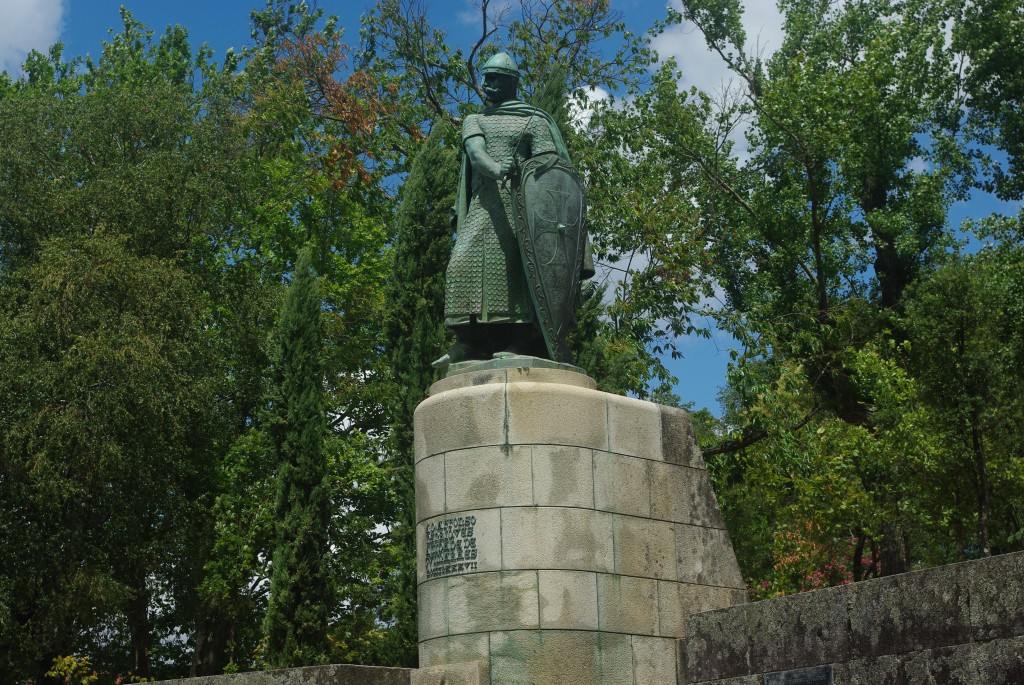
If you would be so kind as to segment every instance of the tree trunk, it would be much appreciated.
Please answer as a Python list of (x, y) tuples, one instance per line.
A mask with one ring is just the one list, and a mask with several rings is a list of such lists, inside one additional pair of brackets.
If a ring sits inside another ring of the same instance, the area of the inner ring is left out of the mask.
[(893, 522), (884, 524), (881, 554), (881, 565), (880, 576), (889, 576), (909, 572), (908, 553), (909, 544), (899, 523)]
[(207, 606), (203, 616), (197, 621), (196, 634), (196, 644), (189, 676), (194, 677), (221, 674), (228, 662), (227, 649), (233, 630), (233, 622), (222, 615), (215, 603), (212, 599)]
[(145, 587), (145, 581), (141, 576), (135, 579), (134, 595), (128, 602), (125, 608), (127, 621), (131, 637), (132, 657), (132, 673), (138, 677), (147, 678), (151, 676), (150, 652), (151, 632), (150, 618), (148, 614), (149, 604), (149, 594)]

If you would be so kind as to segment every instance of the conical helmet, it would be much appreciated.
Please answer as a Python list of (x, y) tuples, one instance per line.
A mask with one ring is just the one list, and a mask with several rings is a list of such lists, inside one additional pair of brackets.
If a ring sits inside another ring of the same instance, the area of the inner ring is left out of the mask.
[(482, 73), (486, 74), (491, 73), (497, 73), (517, 77), (520, 75), (516, 64), (513, 60), (507, 53), (502, 52), (494, 55), (486, 62), (482, 68)]

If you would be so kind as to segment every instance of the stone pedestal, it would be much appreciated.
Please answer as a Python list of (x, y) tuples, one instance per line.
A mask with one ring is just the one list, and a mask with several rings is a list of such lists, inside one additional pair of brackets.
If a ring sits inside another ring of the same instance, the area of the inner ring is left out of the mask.
[(483, 681), (495, 685), (664, 685), (677, 682), (677, 638), (684, 637), (685, 616), (747, 601), (743, 583), (688, 416), (684, 411), (597, 391), (593, 380), (578, 372), (536, 367), (482, 370), (458, 374), (437, 382), (415, 415), (420, 667), (425, 668), (480, 661)]

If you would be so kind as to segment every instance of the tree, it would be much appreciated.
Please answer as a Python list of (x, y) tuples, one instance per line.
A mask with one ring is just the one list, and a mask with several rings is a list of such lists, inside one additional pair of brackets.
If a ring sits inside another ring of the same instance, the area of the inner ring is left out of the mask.
[(413, 487), (413, 416), (416, 406), (425, 398), (436, 373), (430, 363), (442, 354), (447, 346), (448, 334), (444, 326), (444, 275), (453, 243), (452, 211), (459, 178), (458, 160), (459, 136), (450, 123), (441, 118), (433, 127), (427, 139), (415, 156), (410, 173), (402, 187), (399, 207), (395, 216), (396, 234), (392, 257), (392, 276), (387, 287), (387, 335), (390, 369), (395, 395), (390, 413), (392, 447), (391, 466), (398, 523), (390, 534), (390, 546), (398, 564), (387, 578), (389, 588), (385, 616), (395, 624), (381, 657), (393, 665), (412, 666), (417, 663), (415, 502)]
[(332, 604), (332, 589), (327, 571), (329, 507), (330, 501), (326, 483), (327, 469), (323, 448), (327, 419), (323, 393), (321, 303), (309, 248), (300, 254), (281, 312), (279, 325), (280, 353), (278, 368), (280, 383), (279, 423), (276, 427), (277, 477), (278, 484), (275, 522), (276, 526), (269, 604), (264, 624), (267, 637), (267, 662), (276, 667), (317, 664), (328, 657), (327, 626)]
[(109, 665), (146, 677), (153, 667), (153, 600), (160, 591), (176, 592), (181, 579), (167, 573), (202, 522), (217, 418), (208, 412), (213, 395), (210, 337), (202, 332), (207, 310), (196, 279), (172, 261), (133, 254), (124, 238), (101, 231), (91, 236), (58, 237), (42, 241), (38, 261), (3, 274), (5, 315), (0, 326), (0, 392), (5, 408), (0, 419), (3, 452), (2, 526), (6, 543), (0, 562), (3, 578), (18, 580), (5, 599), (10, 622), (0, 646), (5, 668), (18, 679), (46, 672), (55, 657), (71, 654), (83, 635), (103, 625), (117, 626), (122, 616), (130, 658)]

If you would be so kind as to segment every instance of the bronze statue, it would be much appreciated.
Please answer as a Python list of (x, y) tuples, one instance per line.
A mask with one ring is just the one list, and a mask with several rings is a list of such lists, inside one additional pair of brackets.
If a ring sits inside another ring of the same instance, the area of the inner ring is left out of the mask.
[(515, 99), (519, 74), (513, 59), (499, 52), (482, 67), (486, 104), (479, 112), (465, 117), (462, 132), (464, 155), (457, 205), (457, 237), (446, 273), (445, 322), (456, 334), (456, 344), (433, 365), (442, 368), (453, 362), (516, 355), (539, 356), (565, 362), (571, 361), (564, 337), (572, 325), (585, 253), (584, 204), (579, 176), (569, 165), (569, 156), (556, 124), (546, 112)]

